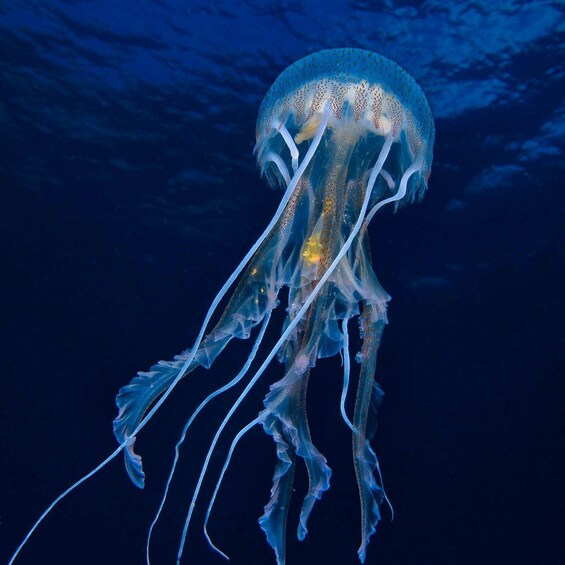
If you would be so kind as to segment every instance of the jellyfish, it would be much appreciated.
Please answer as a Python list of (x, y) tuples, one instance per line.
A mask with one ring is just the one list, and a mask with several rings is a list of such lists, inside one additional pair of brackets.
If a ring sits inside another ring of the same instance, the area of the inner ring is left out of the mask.
[[(376, 363), (390, 298), (379, 283), (372, 267), (368, 227), (376, 212), (389, 204), (394, 209), (422, 198), (431, 172), (435, 122), (424, 94), (413, 78), (394, 62), (373, 52), (356, 49), (330, 49), (311, 54), (288, 67), (271, 86), (261, 105), (257, 122), (255, 153), (259, 169), (270, 185), (284, 192), (273, 218), (212, 301), (193, 346), (170, 361), (160, 361), (147, 372), (140, 372), (117, 395), (118, 414), (112, 429), (120, 446), (104, 461), (61, 494), (40, 517), (13, 556), (13, 560), (36, 527), (61, 499), (123, 452), (126, 470), (134, 485), (143, 489), (145, 480), (141, 457), (134, 450), (137, 436), (178, 384), (198, 368), (209, 369), (233, 338), (252, 342), (246, 361), (233, 378), (206, 397), (189, 418), (175, 448), (174, 459), (160, 505), (149, 529), (146, 556), (149, 564), (151, 535), (165, 504), (185, 436), (197, 416), (215, 397), (240, 384), (241, 392), (221, 422), (208, 449), (188, 510), (176, 560), (181, 563), (189, 525), (215, 450), (230, 419), (253, 387), (268, 374), (271, 378), (267, 394), (251, 420), (233, 438), (206, 510), (204, 533), (211, 548), (227, 558), (210, 537), (207, 527), (216, 498), (238, 442), (252, 428), (259, 425), (274, 441), (277, 459), (270, 497), (258, 522), (275, 554), (277, 565), (285, 565), (285, 541), (295, 466), (301, 460), (307, 469), (308, 483), (297, 524), (297, 539), (304, 540), (313, 507), (330, 485), (331, 470), (325, 457), (316, 447), (309, 428), (306, 402), (309, 378), (316, 378), (316, 360), (328, 357), (342, 358), (342, 392), (335, 411), (351, 432), (354, 466), (361, 508), (359, 559), (364, 563), (368, 544), (380, 518), (380, 505), (387, 500), (377, 458), (370, 442), (376, 427), (376, 413), (384, 394), (375, 380)], [(358, 331), (362, 346), (355, 356), (357, 389), (353, 412), (347, 415), (346, 402), (352, 370), (349, 329)], [(274, 309), (287, 308), (282, 328), (269, 328)], [(279, 337), (274, 346), (265, 349), (262, 339), (269, 330)], [(227, 303), (212, 328), (210, 322), (222, 303)]]

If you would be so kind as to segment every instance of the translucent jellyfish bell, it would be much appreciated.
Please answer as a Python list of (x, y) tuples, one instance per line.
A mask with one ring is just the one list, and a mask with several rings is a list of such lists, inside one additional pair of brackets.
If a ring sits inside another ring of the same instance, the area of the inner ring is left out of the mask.
[[(331, 170), (333, 174), (336, 168), (316, 167), (319, 162), (337, 160), (348, 180), (361, 180), (373, 165), (387, 135), (391, 134), (394, 142), (381, 175), (388, 185), (375, 191), (371, 200), (385, 199), (394, 193), (393, 179), (400, 179), (411, 166), (410, 178), (400, 204), (423, 196), (431, 170), (434, 138), (434, 121), (425, 95), (412, 77), (391, 60), (372, 52), (356, 49), (335, 49), (315, 53), (288, 67), (277, 79), (262, 102), (257, 123), (257, 143), (255, 149), (259, 166), (270, 181), (286, 186), (291, 173), (297, 168), (299, 146), (312, 139), (326, 108), (329, 112), (327, 127), (328, 133), (311, 166), (311, 170)], [(327, 179), (322, 175), (309, 180), (324, 183)]]

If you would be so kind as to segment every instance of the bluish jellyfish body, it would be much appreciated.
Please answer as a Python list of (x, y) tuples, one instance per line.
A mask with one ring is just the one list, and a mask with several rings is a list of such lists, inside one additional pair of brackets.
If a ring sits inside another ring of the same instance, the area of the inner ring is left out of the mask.
[[(194, 346), (169, 362), (160, 362), (148, 372), (140, 373), (117, 395), (118, 414), (113, 427), (120, 446), (108, 460), (123, 450), (128, 474), (137, 487), (145, 485), (141, 459), (134, 451), (135, 437), (179, 382), (199, 367), (208, 368), (234, 337), (253, 342), (246, 362), (232, 379), (205, 399), (188, 421), (176, 449), (175, 458), (163, 499), (150, 530), (150, 538), (165, 501), (187, 427), (214, 397), (241, 382), (242, 391), (223, 420), (208, 450), (190, 505), (178, 553), (180, 563), (186, 535), (211, 457), (230, 418), (259, 379), (268, 377), (272, 383), (262, 405), (233, 440), (206, 513), (205, 530), (210, 545), (225, 557), (208, 536), (206, 528), (218, 490), (238, 441), (251, 427), (259, 426), (275, 440), (277, 458), (270, 498), (259, 521), (279, 565), (285, 564), (285, 537), (295, 466), (300, 459), (307, 468), (309, 483), (298, 521), (297, 538), (304, 539), (313, 505), (330, 486), (331, 469), (309, 431), (306, 399), (309, 378), (317, 378), (315, 368), (318, 358), (343, 357), (343, 388), (334, 410), (351, 430), (354, 464), (361, 506), (360, 561), (365, 561), (367, 545), (380, 518), (379, 507), (385, 498), (376, 456), (369, 443), (375, 428), (375, 414), (383, 395), (375, 380), (377, 354), (384, 326), (389, 297), (380, 285), (372, 268), (367, 227), (378, 210), (389, 203), (394, 207), (419, 199), (425, 191), (431, 168), (435, 126), (427, 100), (416, 82), (395, 63), (375, 53), (354, 49), (337, 49), (318, 52), (293, 64), (280, 75), (263, 100), (257, 122), (255, 151), (258, 165), (270, 184), (281, 188), (285, 193), (271, 222), (216, 296), (207, 314)], [(359, 364), (356, 399), (353, 414), (346, 414), (346, 401), (351, 369), (349, 331), (359, 328), (363, 346), (355, 357)], [(276, 307), (287, 309), (284, 323), (275, 346), (263, 351), (262, 341)], [(218, 322), (208, 331), (210, 319), (224, 297), (229, 300)]]

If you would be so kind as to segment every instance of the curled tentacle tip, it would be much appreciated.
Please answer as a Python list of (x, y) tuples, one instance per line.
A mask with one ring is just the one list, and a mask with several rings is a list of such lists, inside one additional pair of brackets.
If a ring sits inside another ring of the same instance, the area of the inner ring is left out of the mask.
[(308, 533), (308, 530), (304, 527), (301, 525), (299, 525), (297, 532), (297, 537), (299, 541), (303, 541), (306, 537)]

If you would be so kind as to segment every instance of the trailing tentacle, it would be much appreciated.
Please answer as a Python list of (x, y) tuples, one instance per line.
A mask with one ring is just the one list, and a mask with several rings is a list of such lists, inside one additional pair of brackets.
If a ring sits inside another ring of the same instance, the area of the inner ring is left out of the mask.
[[(303, 459), (307, 468), (309, 479), (309, 488), (304, 500), (300, 515), (298, 530), (298, 539), (303, 540), (307, 533), (307, 521), (316, 501), (320, 499), (323, 492), (329, 489), (331, 472), (325, 457), (318, 451), (312, 443), (305, 410), (306, 393), (310, 368), (305, 364), (293, 364), (283, 379), (271, 387), (271, 391), (266, 397), (264, 402), (266, 409), (262, 418), (264, 430), (267, 434), (272, 435), (276, 443), (279, 460), (274, 475), (270, 501), (265, 508), (265, 512), (259, 522), (276, 554), (279, 565), (284, 562), (285, 535), (292, 477), (294, 473), (295, 454)], [(290, 386), (280, 386), (282, 382), (291, 382)]]
[[(175, 357), (174, 361), (160, 361), (147, 372), (139, 372), (128, 385), (121, 388), (116, 398), (116, 402), (119, 412), (113, 423), (113, 430), (115, 436), (120, 445), (130, 439), (124, 450), (125, 462), (126, 469), (131, 480), (139, 489), (144, 487), (145, 477), (140, 456), (134, 452), (135, 437), (129, 437), (131, 432), (143, 418), (146, 412), (151, 405), (172, 383), (178, 375), (190, 352), (189, 350)], [(186, 374), (194, 369), (198, 363), (194, 360), (192, 366), (187, 369)]]
[(294, 411), (296, 425), (298, 432), (296, 439), (296, 453), (303, 459), (307, 469), (309, 484), (308, 490), (302, 505), (297, 532), (297, 536), (300, 541), (304, 540), (308, 532), (307, 523), (316, 501), (321, 499), (322, 494), (330, 488), (330, 481), (332, 472), (325, 457), (313, 444), (308, 423), (306, 408), (306, 399), (309, 376), (309, 370), (295, 386), (300, 390), (294, 398), (298, 401)]
[(289, 436), (289, 431), (285, 429), (284, 423), (274, 414), (267, 410), (262, 420), (263, 428), (266, 433), (272, 436), (276, 444), (278, 460), (273, 477), (270, 500), (264, 508), (264, 513), (259, 519), (259, 525), (265, 533), (268, 543), (274, 550), (278, 565), (284, 565), (286, 558), (286, 532), (289, 507), (295, 470), (295, 453), (292, 441)]
[[(374, 473), (378, 465), (376, 456), (370, 445), (369, 440), (375, 427), (376, 410), (381, 400), (383, 393), (374, 381), (377, 353), (384, 324), (382, 320), (377, 317), (373, 320), (374, 310), (370, 305), (366, 305), (362, 317), (362, 323), (364, 332), (362, 349), (360, 354), (361, 362), (361, 368), (353, 422), (354, 429), (353, 436), (353, 448), (354, 464), (359, 491), (361, 510), (361, 543), (358, 551), (359, 561), (364, 562), (366, 555), (366, 548), (380, 518), (379, 507), (384, 498), (384, 492), (375, 479)], [(373, 430), (366, 430), (369, 416), (372, 420), (370, 426)]]

